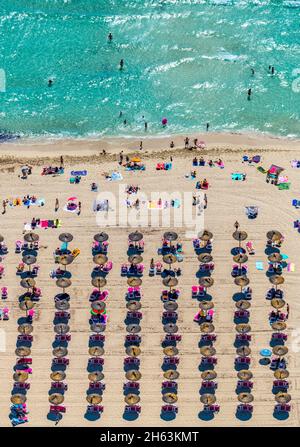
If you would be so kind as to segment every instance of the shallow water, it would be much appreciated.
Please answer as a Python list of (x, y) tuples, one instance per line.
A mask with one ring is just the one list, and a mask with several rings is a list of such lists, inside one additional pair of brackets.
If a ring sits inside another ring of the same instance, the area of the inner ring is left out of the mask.
[[(300, 1), (268, 0), (246, 1), (234, 0), (46, 0), (0, 0), (0, 67), (6, 71), (6, 92), (0, 92), (0, 127), (2, 131), (32, 135), (46, 134), (82, 136), (105, 135), (127, 135), (144, 134), (144, 119), (148, 122), (148, 134), (193, 132), (205, 129), (205, 124), (209, 121), (211, 130), (234, 131), (259, 131), (288, 136), (300, 136), (300, 52)], [(168, 117), (168, 126), (163, 130), (161, 123), (162, 117)], [(275, 77), (268, 73), (268, 65), (275, 66)], [(252, 88), (252, 101), (247, 101), (247, 88)], [(125, 62), (124, 72), (118, 69), (121, 57)], [(113, 35), (113, 43), (108, 43), (107, 36), (110, 31)], [(47, 86), (48, 78), (55, 79), (52, 87)], [(251, 76), (251, 68), (255, 69), (255, 75)], [(118, 118), (121, 110), (124, 117)]]

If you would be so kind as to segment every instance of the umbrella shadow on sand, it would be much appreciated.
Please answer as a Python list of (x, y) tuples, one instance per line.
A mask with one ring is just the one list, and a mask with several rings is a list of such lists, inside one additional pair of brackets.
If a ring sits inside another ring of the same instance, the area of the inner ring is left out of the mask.
[(275, 411), (274, 409), (273, 413), (273, 417), (278, 420), (287, 420), (289, 417), (289, 412), (287, 411)]
[(160, 416), (162, 420), (167, 421), (171, 421), (176, 419), (176, 413), (170, 412), (161, 412)]
[(132, 412), (128, 413), (124, 411), (123, 415), (123, 419), (127, 421), (133, 421), (137, 419), (138, 419), (139, 415), (139, 413), (137, 412)]
[(213, 412), (205, 411), (204, 412), (203, 410), (198, 413), (199, 420), (200, 419), (204, 421), (209, 421), (214, 419), (214, 414)]
[(267, 246), (265, 249), (264, 253), (268, 256), (274, 253), (280, 253), (280, 249), (275, 247), (271, 247)]
[(86, 411), (86, 412), (84, 416), (85, 419), (91, 422), (93, 422), (99, 420), (101, 417), (101, 412), (90, 413)]
[(248, 412), (244, 411), (239, 411), (237, 408), (236, 414), (236, 418), (242, 421), (247, 421), (251, 419), (252, 417), (252, 413), (247, 411)]

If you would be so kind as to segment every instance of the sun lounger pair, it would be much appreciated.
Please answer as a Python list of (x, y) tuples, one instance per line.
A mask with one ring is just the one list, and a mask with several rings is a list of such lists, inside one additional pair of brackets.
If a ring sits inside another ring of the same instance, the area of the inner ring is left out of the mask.
[(156, 170), (168, 170), (172, 169), (172, 163), (157, 163), (156, 168)]
[(256, 218), (258, 214), (258, 210), (259, 210), (257, 206), (246, 206), (245, 208), (245, 212), (249, 219), (254, 219)]
[(244, 181), (246, 178), (246, 174), (242, 173), (232, 173), (231, 175), (231, 179), (234, 180), (239, 180)]
[(87, 176), (88, 172), (85, 170), (77, 170), (79, 171), (72, 170), (74, 171), (71, 171), (70, 175), (74, 177), (79, 176)]

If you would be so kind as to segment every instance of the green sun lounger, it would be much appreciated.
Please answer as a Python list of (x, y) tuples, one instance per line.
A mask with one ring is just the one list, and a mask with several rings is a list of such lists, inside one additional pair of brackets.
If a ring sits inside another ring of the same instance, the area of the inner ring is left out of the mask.
[(267, 173), (267, 169), (266, 171), (262, 166), (258, 167), (257, 166), (257, 170), (262, 173), (265, 174)]

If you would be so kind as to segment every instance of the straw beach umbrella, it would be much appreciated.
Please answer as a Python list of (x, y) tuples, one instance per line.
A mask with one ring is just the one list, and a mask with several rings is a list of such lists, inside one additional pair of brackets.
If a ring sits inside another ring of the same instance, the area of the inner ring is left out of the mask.
[(169, 333), (167, 334), (172, 334), (177, 332), (178, 330), (178, 326), (176, 324), (172, 323), (168, 323), (163, 326), (164, 332)]
[(24, 323), (18, 326), (18, 332), (24, 335), (28, 335), (32, 333), (33, 331), (33, 326), (31, 324), (27, 323)]
[(212, 370), (206, 370), (201, 373), (201, 376), (202, 380), (214, 380), (217, 376), (217, 375), (216, 371)]
[(37, 242), (39, 239), (39, 235), (38, 235), (35, 233), (31, 232), (24, 235), (24, 240), (29, 243)]
[(250, 393), (243, 392), (238, 394), (238, 400), (243, 403), (251, 403), (254, 399), (253, 395)]
[(237, 375), (240, 380), (250, 380), (253, 376), (252, 372), (249, 370), (242, 370), (238, 371)]
[(107, 326), (103, 323), (95, 323), (90, 326), (91, 331), (92, 331), (96, 333), (100, 333), (105, 331), (106, 327)]
[(141, 286), (142, 282), (142, 278), (132, 277), (127, 279), (127, 284), (132, 287), (136, 287)]
[(97, 242), (101, 243), (107, 241), (109, 238), (108, 234), (104, 232), (99, 233), (94, 235), (94, 240)]
[(241, 242), (247, 239), (248, 235), (245, 231), (241, 231), (237, 230), (232, 235), (232, 236), (235, 240), (239, 242), (239, 248), (241, 248)]
[(285, 330), (287, 326), (285, 322), (281, 321), (277, 321), (273, 323), (272, 322), (271, 328), (272, 326), (272, 329), (279, 331)]
[(273, 263), (279, 263), (281, 262), (283, 258), (281, 254), (276, 252), (268, 256), (268, 260)]
[(287, 393), (283, 392), (280, 392), (276, 394), (275, 397), (276, 402), (281, 403), (279, 404), (284, 404), (288, 403), (291, 399), (291, 395)]
[(284, 307), (285, 303), (286, 302), (282, 299), (277, 298), (273, 298), (271, 301), (271, 305), (276, 309), (280, 309), (280, 308)]
[(133, 405), (137, 404), (140, 400), (140, 397), (136, 394), (131, 393), (127, 395), (126, 395), (124, 399), (127, 404), (129, 405)]
[(178, 307), (178, 304), (176, 302), (172, 301), (168, 301), (164, 303), (164, 309), (167, 311), (176, 311)]
[(212, 287), (214, 283), (214, 279), (210, 277), (202, 277), (200, 278), (199, 279), (199, 285), (203, 286), (206, 289)]
[(89, 350), (89, 354), (92, 356), (99, 357), (103, 355), (104, 353), (104, 348), (99, 346), (93, 346), (95, 347), (90, 347)]
[(71, 280), (66, 278), (61, 278), (57, 280), (56, 279), (56, 283), (57, 287), (59, 287), (63, 289), (63, 293), (64, 292), (66, 288), (70, 287), (72, 284)]
[(205, 322), (200, 325), (200, 328), (201, 332), (206, 333), (210, 333), (214, 332), (215, 328), (213, 324), (211, 323)]
[(142, 262), (143, 261), (143, 257), (140, 255), (135, 254), (128, 257), (128, 262), (129, 262), (134, 265), (136, 265)]
[(202, 356), (207, 357), (208, 357), (212, 356), (216, 354), (216, 349), (212, 346), (204, 346), (200, 348), (200, 352)]
[(48, 401), (54, 405), (59, 405), (64, 402), (64, 396), (62, 394), (56, 393), (54, 393), (50, 395)]
[(19, 346), (21, 347), (16, 348), (15, 352), (16, 356), (21, 357), (25, 357), (31, 354), (31, 349), (29, 347), (23, 346)]
[(275, 284), (275, 288), (277, 291), (277, 286), (283, 284), (285, 280), (284, 279), (282, 276), (278, 275), (274, 275), (270, 277), (269, 280), (274, 286)]
[(211, 301), (203, 301), (199, 303), (199, 308), (203, 310), (208, 310), (214, 308), (214, 303)]
[(126, 347), (126, 354), (131, 357), (138, 357), (141, 353), (141, 349), (137, 346), (133, 345)]
[(249, 301), (245, 300), (240, 300), (236, 302), (235, 305), (238, 309), (246, 310), (251, 307), (251, 303)]
[(62, 242), (67, 243), (71, 242), (73, 239), (73, 235), (70, 233), (61, 233), (59, 236), (59, 240)]
[(98, 254), (93, 257), (93, 262), (98, 265), (104, 265), (108, 260), (107, 256), (103, 254)]
[(163, 401), (169, 404), (173, 404), (173, 403), (177, 402), (178, 398), (177, 394), (173, 393), (165, 393), (163, 396)]
[(142, 305), (139, 301), (130, 301), (126, 303), (126, 308), (131, 311), (136, 311), (140, 309), (141, 309)]
[(249, 324), (243, 323), (241, 323), (236, 325), (236, 331), (239, 333), (246, 333), (251, 331), (251, 326)]
[(136, 370), (128, 370), (125, 375), (127, 380), (132, 381), (137, 381), (141, 379), (142, 375), (140, 371)]
[(65, 334), (69, 332), (70, 330), (70, 329), (69, 325), (68, 325), (64, 323), (59, 323), (54, 326), (54, 329), (55, 333), (60, 334)]
[(172, 287), (176, 287), (178, 284), (178, 279), (170, 276), (169, 276), (163, 279), (163, 285), (167, 286), (165, 287), (170, 287), (171, 290)]
[(280, 241), (283, 237), (283, 236), (279, 231), (275, 230), (270, 230), (272, 231), (267, 232), (266, 236), (268, 240), (271, 240), (273, 242)]
[(137, 242), (143, 239), (143, 234), (137, 231), (130, 233), (128, 237), (129, 240), (133, 242)]
[(19, 303), (19, 308), (27, 313), (27, 311), (33, 308), (34, 308), (34, 307), (36, 303), (30, 300), (25, 300)]
[(140, 332), (141, 330), (141, 326), (137, 324), (131, 324), (126, 326), (126, 330), (128, 333), (135, 334)]
[(99, 292), (100, 292), (102, 287), (103, 287), (107, 284), (107, 280), (104, 278), (100, 277), (96, 277), (94, 278), (93, 278), (91, 282), (94, 287), (98, 288)]
[(66, 300), (63, 300), (55, 302), (55, 308), (58, 310), (65, 311), (69, 309), (70, 307), (70, 305), (68, 301)]
[(236, 277), (234, 281), (236, 285), (240, 286), (241, 290), (242, 293), (242, 289), (247, 286), (250, 282), (249, 278), (248, 278), (245, 276), (240, 276)]
[(165, 379), (170, 380), (174, 380), (178, 379), (180, 374), (179, 373), (178, 371), (174, 370), (170, 369), (172, 370), (169, 370), (165, 371), (163, 375)]
[(207, 230), (204, 230), (204, 231), (198, 234), (199, 239), (203, 241), (208, 241), (213, 239), (213, 233)]
[(172, 242), (178, 239), (178, 234), (176, 232), (172, 231), (167, 231), (169, 232), (165, 232), (163, 236), (165, 240), (171, 243)]
[(206, 394), (201, 395), (200, 400), (204, 405), (211, 405), (215, 403), (216, 401), (216, 396), (214, 394), (210, 394), (206, 393)]
[(99, 394), (94, 393), (86, 396), (86, 400), (92, 405), (97, 405), (101, 403), (102, 401), (102, 396)]
[(52, 372), (50, 375), (51, 380), (53, 380), (55, 382), (59, 382), (63, 381), (66, 377), (66, 376), (65, 372), (61, 371), (54, 371), (56, 372)]
[(233, 257), (233, 261), (241, 265), (242, 264), (247, 262), (248, 260), (248, 256), (245, 254), (240, 254), (242, 253), (238, 254)]
[(25, 371), (20, 371), (22, 370), (15, 372), (13, 376), (13, 380), (18, 383), (25, 383), (28, 379), (29, 374)]
[(64, 347), (60, 346), (55, 348), (54, 348), (52, 352), (53, 355), (58, 358), (65, 357), (68, 353), (68, 349)]
[(20, 285), (24, 288), (29, 289), (35, 287), (36, 283), (34, 279), (30, 278), (26, 278), (21, 280)]
[(281, 356), (279, 357), (286, 355), (288, 352), (288, 348), (285, 346), (277, 346), (273, 347), (273, 354), (276, 355)]
[(289, 377), (289, 372), (287, 370), (283, 369), (276, 369), (274, 372), (274, 377), (279, 380), (281, 380), (285, 379)]
[(177, 347), (173, 346), (168, 346), (163, 349), (164, 354), (169, 357), (172, 357), (177, 355), (179, 351)]
[(237, 355), (241, 357), (247, 357), (251, 352), (251, 348), (250, 348), (247, 346), (240, 346), (242, 347), (238, 347), (236, 350)]
[(207, 253), (202, 253), (198, 255), (198, 261), (201, 263), (208, 263), (212, 261), (213, 260), (213, 256), (211, 254)]
[(25, 403), (27, 399), (25, 395), (23, 394), (15, 394), (11, 396), (11, 399), (10, 399), (13, 404), (16, 405), (24, 404)]
[(104, 374), (101, 372), (100, 371), (96, 371), (96, 372), (89, 373), (88, 378), (90, 382), (98, 382), (104, 379)]

